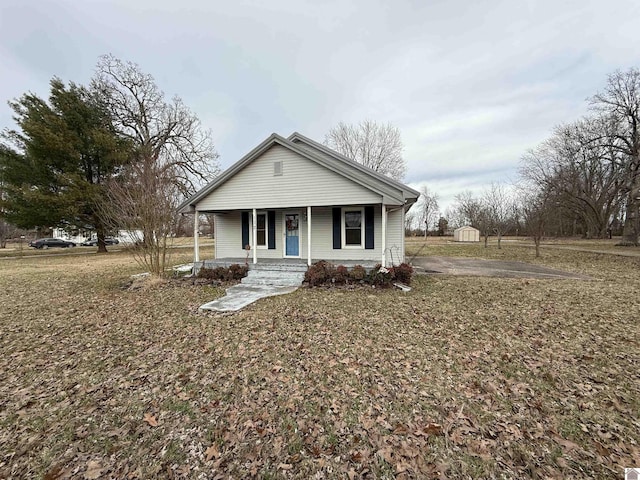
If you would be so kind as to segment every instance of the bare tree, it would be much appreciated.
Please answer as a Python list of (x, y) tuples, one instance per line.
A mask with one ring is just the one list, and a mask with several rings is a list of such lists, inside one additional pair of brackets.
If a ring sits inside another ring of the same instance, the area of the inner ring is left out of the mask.
[(426, 239), (429, 229), (429, 227), (436, 224), (440, 214), (438, 200), (438, 196), (435, 192), (431, 192), (425, 184), (420, 189), (420, 195), (418, 208), (419, 222), (424, 229), (424, 236)]
[(520, 186), (518, 198), (519, 204), (519, 211), (521, 212), (525, 230), (527, 234), (534, 238), (536, 257), (540, 257), (540, 244), (545, 235), (546, 226), (549, 220), (553, 215), (553, 202), (547, 191), (541, 190), (535, 185), (529, 184)]
[(406, 162), (402, 156), (403, 146), (398, 128), (388, 124), (380, 124), (371, 120), (366, 120), (357, 125), (346, 124), (341, 122), (326, 134), (324, 144), (350, 159), (359, 163), (375, 171), (399, 181), (403, 181), (406, 171)]
[(513, 202), (508, 192), (504, 186), (493, 182), (490, 187), (485, 192), (481, 201), (488, 225), (484, 227), (491, 230), (497, 235), (498, 241), (498, 248), (501, 249), (501, 241), (502, 237), (507, 231), (512, 223), (514, 209), (513, 208)]
[(552, 137), (535, 149), (530, 151), (523, 157), (520, 172), (523, 178), (533, 183), (548, 196), (553, 196), (558, 217), (566, 212), (574, 218), (578, 218), (584, 230), (584, 237), (604, 237), (612, 219), (619, 210), (624, 199), (621, 187), (625, 181), (625, 161), (621, 153), (606, 144), (615, 141), (615, 134), (612, 130), (613, 126), (608, 118), (598, 117), (590, 117), (571, 124), (556, 128)]
[(457, 218), (458, 227), (469, 225), (479, 229), (480, 218), (482, 215), (483, 206), (481, 201), (473, 195), (471, 191), (464, 191), (454, 197), (455, 202), (452, 208), (453, 212), (456, 212), (452, 216)]
[(454, 204), (447, 207), (444, 213), (444, 217), (448, 220), (448, 228), (454, 229), (470, 224), (465, 217), (459, 210), (457, 205)]
[(413, 210), (409, 210), (411, 211), (406, 212), (404, 220), (404, 228), (405, 236), (414, 235), (414, 220), (415, 214)]
[(129, 250), (137, 262), (153, 275), (163, 276), (170, 257), (170, 248), (179, 217), (175, 212), (182, 198), (174, 177), (169, 173), (162, 173), (158, 170), (147, 169), (142, 172), (128, 172), (107, 182), (107, 198), (102, 206), (104, 215), (110, 224), (126, 231), (133, 244)]
[(169, 171), (181, 193), (187, 195), (194, 193), (201, 184), (210, 180), (219, 173), (218, 156), (213, 146), (210, 131), (203, 129), (198, 118), (184, 104), (180, 98), (175, 95), (169, 103), (165, 100), (163, 92), (159, 89), (151, 75), (143, 73), (135, 63), (122, 61), (111, 55), (105, 55), (100, 58), (95, 76), (92, 81), (92, 86), (104, 99), (111, 113), (118, 132), (131, 142), (133, 154), (129, 165), (136, 171), (152, 168), (163, 174)]
[(602, 144), (622, 154), (625, 159), (625, 173), (624, 192), (626, 196), (626, 213), (621, 245), (638, 245), (640, 233), (640, 106), (640, 69), (632, 68), (625, 72), (617, 71), (610, 75), (603, 91), (595, 95), (591, 100), (592, 107), (612, 120), (615, 126), (615, 134), (611, 137), (602, 138)]
[(121, 61), (109, 54), (100, 58), (92, 87), (104, 100), (113, 117), (113, 121), (118, 133), (128, 141), (130, 146), (130, 158), (120, 174), (109, 185), (111, 191), (103, 207), (110, 220), (112, 228), (125, 228), (133, 238), (140, 234), (135, 257), (155, 275), (164, 275), (167, 245), (175, 223), (175, 207), (186, 196), (192, 193), (204, 182), (211, 180), (218, 172), (217, 154), (213, 147), (210, 132), (203, 129), (197, 117), (175, 96), (169, 103), (150, 75), (143, 73), (135, 63)]

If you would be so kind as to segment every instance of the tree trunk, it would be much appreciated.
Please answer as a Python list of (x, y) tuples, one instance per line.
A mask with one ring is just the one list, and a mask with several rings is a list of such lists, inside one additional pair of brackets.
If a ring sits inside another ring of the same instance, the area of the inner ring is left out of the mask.
[(638, 241), (640, 225), (640, 219), (639, 215), (640, 211), (640, 200), (636, 200), (640, 193), (640, 186), (630, 190), (627, 200), (627, 206), (623, 230), (622, 239), (617, 245), (624, 246), (638, 246)]
[(98, 249), (96, 253), (107, 253), (105, 238), (106, 235), (105, 228), (101, 220), (95, 216), (94, 216), (96, 228), (97, 244)]
[(501, 239), (502, 235), (501, 232), (498, 232), (498, 249), (501, 249)]
[(485, 234), (484, 237), (484, 248), (488, 248), (488, 239), (489, 235), (487, 234)]
[(535, 254), (536, 258), (539, 258), (540, 256), (540, 249), (541, 237), (538, 235), (534, 235), (535, 250)]

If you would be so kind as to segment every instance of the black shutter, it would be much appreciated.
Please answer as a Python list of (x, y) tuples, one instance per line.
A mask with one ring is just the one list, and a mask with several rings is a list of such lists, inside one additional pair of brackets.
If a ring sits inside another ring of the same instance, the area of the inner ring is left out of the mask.
[(365, 249), (374, 249), (374, 206), (366, 206), (365, 209), (364, 221), (365, 233)]
[(333, 249), (341, 249), (342, 238), (341, 237), (341, 208), (332, 208), (333, 220)]
[(267, 211), (268, 234), (268, 249), (275, 249), (276, 247), (275, 222), (275, 217), (276, 219), (275, 211)]
[(249, 213), (247, 212), (242, 212), (241, 214), (242, 232), (242, 249), (244, 249), (246, 245), (250, 244), (249, 243)]

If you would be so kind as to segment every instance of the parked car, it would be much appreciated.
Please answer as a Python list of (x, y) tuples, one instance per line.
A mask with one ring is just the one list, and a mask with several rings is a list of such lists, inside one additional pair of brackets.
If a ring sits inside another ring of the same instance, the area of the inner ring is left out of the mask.
[[(111, 237), (106, 237), (105, 240), (105, 244), (108, 245), (120, 244), (119, 239)], [(93, 239), (86, 241), (81, 244), (83, 246), (97, 246), (98, 241), (96, 240), (98, 239)]]
[(30, 242), (28, 246), (38, 249), (45, 249), (57, 247), (60, 248), (68, 248), (75, 247), (76, 243), (73, 242), (55, 238), (42, 238)]

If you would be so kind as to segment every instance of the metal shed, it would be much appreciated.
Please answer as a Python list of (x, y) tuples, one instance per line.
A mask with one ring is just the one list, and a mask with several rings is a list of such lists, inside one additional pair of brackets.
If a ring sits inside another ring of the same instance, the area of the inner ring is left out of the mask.
[(457, 228), (454, 232), (454, 241), (459, 242), (480, 242), (480, 234), (479, 230), (473, 227), (469, 226), (462, 226), (464, 227)]

